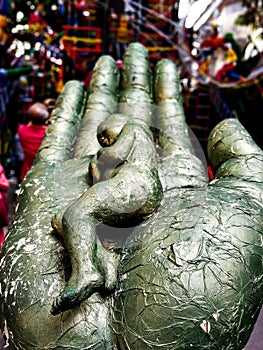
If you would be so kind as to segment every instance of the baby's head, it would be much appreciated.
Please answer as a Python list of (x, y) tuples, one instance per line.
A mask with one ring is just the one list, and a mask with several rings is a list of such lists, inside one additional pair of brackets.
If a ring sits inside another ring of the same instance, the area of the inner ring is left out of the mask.
[(98, 139), (100, 143), (103, 147), (107, 147), (111, 145), (115, 142), (121, 131), (125, 123), (131, 119), (126, 115), (119, 113), (115, 113), (106, 118), (106, 120), (101, 123), (98, 128)]
[(56, 99), (52, 98), (48, 98), (43, 101), (45, 102), (43, 102), (47, 109), (49, 113), (50, 115), (51, 113), (55, 107), (56, 103)]
[(45, 125), (49, 117), (49, 113), (44, 103), (37, 102), (35, 103), (29, 107), (28, 111), (29, 119), (34, 125)]

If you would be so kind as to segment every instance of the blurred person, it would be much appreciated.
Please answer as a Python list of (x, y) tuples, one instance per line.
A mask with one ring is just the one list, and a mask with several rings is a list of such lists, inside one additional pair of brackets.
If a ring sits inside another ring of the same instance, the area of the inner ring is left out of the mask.
[(27, 173), (30, 169), (34, 161), (35, 156), (42, 141), (45, 135), (46, 128), (46, 124), (49, 117), (49, 113), (47, 108), (44, 103), (37, 102), (30, 106), (28, 112), (29, 118), (29, 122), (27, 125), (21, 124), (18, 128), (18, 134), (20, 143), (24, 153), (24, 158), (21, 171), (20, 180), (22, 181)]

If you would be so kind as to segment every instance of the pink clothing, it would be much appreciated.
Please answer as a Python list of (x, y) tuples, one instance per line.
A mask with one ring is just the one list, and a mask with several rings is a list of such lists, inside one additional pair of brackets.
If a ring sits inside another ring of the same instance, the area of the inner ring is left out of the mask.
[(29, 171), (34, 161), (35, 157), (35, 156), (42, 141), (45, 135), (46, 127), (45, 125), (36, 125), (29, 123), (31, 124), (25, 125), (20, 125), (18, 129), (18, 133), (20, 142), (24, 153), (24, 159), (21, 172), (21, 182), (28, 171)]
[(5, 239), (5, 235), (4, 228), (1, 227), (0, 230), (0, 251), (2, 247), (2, 245)]
[(7, 201), (7, 192), (9, 185), (9, 183), (5, 175), (4, 169), (2, 165), (0, 163), (0, 249), (1, 251), (2, 244), (4, 241), (5, 236), (4, 235), (4, 226), (7, 226), (9, 222), (8, 204)]

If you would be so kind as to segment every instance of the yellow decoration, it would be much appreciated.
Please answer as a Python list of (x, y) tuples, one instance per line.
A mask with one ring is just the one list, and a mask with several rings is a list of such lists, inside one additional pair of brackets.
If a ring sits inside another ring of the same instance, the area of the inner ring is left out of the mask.
[(63, 41), (73, 41), (74, 43), (79, 42), (83, 42), (91, 44), (101, 43), (102, 41), (102, 39), (98, 38), (93, 38), (95, 39), (89, 38), (84, 38), (69, 36), (63, 36)]

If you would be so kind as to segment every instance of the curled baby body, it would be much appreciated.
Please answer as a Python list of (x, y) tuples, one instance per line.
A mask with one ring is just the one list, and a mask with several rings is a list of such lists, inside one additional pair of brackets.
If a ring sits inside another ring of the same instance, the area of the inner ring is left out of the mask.
[[(105, 250), (97, 236), (96, 229), (97, 220), (106, 224), (117, 227), (132, 226), (137, 223), (141, 222), (155, 211), (161, 202), (163, 193), (157, 167), (157, 157), (152, 135), (148, 127), (129, 120), (125, 120), (124, 126), (117, 118), (117, 126), (111, 121), (110, 128), (99, 131), (99, 138), (103, 139), (101, 145), (108, 145), (91, 164), (89, 178), (96, 177), (97, 181), (79, 198), (68, 207), (62, 217), (61, 223), (58, 216), (53, 216), (52, 225), (54, 229), (59, 229), (64, 241), (65, 247), (69, 253), (72, 265), (72, 274), (64, 290), (55, 300), (52, 307), (52, 313), (56, 314), (64, 310), (72, 308), (79, 304), (97, 290), (112, 290), (116, 284), (118, 257), (114, 252)], [(121, 114), (120, 120), (125, 119)]]
[[(134, 122), (127, 117), (121, 114), (115, 114), (108, 118), (105, 123), (102, 123), (101, 130), (99, 130), (98, 138), (101, 145), (106, 147), (101, 149), (91, 162), (89, 181), (91, 186), (94, 182), (91, 180), (99, 181), (109, 179), (117, 174), (123, 168), (131, 165), (141, 167), (143, 167), (144, 171), (147, 171), (147, 167), (152, 170), (158, 168), (157, 156), (152, 134), (148, 126)], [(118, 115), (122, 121), (123, 118), (124, 123), (121, 129), (114, 123), (115, 119)]]

